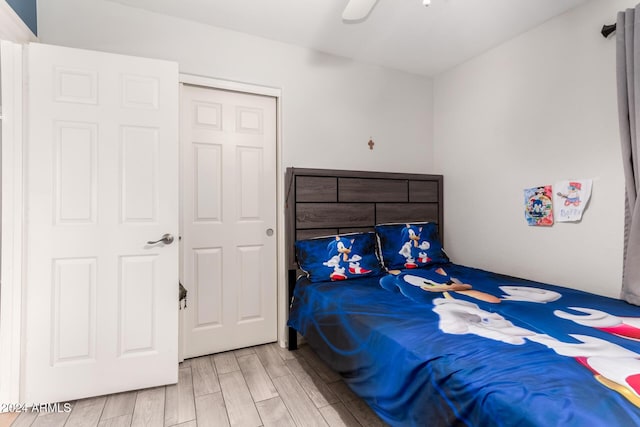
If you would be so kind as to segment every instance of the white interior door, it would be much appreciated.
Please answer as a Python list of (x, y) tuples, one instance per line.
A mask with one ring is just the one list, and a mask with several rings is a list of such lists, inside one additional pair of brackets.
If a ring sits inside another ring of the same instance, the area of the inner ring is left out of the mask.
[(26, 327), (23, 402), (53, 402), (177, 382), (178, 318), (177, 314), (178, 244), (146, 244), (168, 233), (178, 237), (178, 69), (174, 63), (31, 43), (28, 47), (28, 138), (25, 159), (26, 205)]
[(183, 346), (184, 358), (192, 357), (275, 341), (277, 337), (276, 238), (276, 99), (271, 97), (182, 85), (181, 96), (182, 194), (183, 217), (182, 221), (183, 283), (188, 290), (188, 306), (184, 313)]

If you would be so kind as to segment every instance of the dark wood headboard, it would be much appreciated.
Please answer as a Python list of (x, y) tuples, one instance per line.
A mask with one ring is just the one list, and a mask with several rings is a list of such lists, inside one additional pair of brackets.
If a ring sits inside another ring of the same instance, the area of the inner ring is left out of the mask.
[(373, 231), (375, 224), (431, 221), (438, 224), (440, 238), (443, 239), (443, 176), (437, 175), (354, 171), (339, 170), (288, 168), (286, 174), (286, 217), (287, 267), (291, 271), (297, 268), (295, 257), (294, 244), (296, 240), (314, 237), (362, 231)]
[[(286, 211), (285, 215), (289, 300), (292, 300), (296, 277), (295, 241), (315, 237), (362, 231), (373, 231), (376, 224), (418, 222), (428, 221), (438, 223), (439, 238), (443, 239), (443, 176), (433, 175), (314, 169), (288, 168), (286, 174)], [(289, 328), (288, 337), (288, 346), (291, 351), (297, 348), (297, 333), (293, 328)]]

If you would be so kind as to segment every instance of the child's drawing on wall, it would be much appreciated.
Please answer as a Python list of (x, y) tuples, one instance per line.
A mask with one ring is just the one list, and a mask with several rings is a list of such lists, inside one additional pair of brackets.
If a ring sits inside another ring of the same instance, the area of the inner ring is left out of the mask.
[(592, 179), (577, 180), (559, 181), (554, 186), (556, 193), (553, 195), (555, 207), (555, 220), (558, 222), (580, 221), (583, 213), (591, 194), (592, 183)]

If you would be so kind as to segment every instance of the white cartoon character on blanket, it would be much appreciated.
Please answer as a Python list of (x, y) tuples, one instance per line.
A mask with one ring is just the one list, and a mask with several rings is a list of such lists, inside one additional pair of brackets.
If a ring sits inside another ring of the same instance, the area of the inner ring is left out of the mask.
[[(405, 282), (429, 292), (454, 292), (460, 294), (486, 302), (497, 304), (504, 300), (520, 301), (544, 304), (562, 298), (558, 292), (539, 288), (515, 286), (499, 286), (499, 288), (505, 294), (500, 298), (485, 292), (473, 289), (471, 285), (463, 282), (453, 277), (449, 277), (447, 273), (443, 268), (440, 267), (433, 271), (438, 275), (442, 276), (442, 280), (435, 279), (436, 276), (432, 276), (435, 280), (428, 279), (424, 277), (410, 274), (406, 274), (401, 277)], [(387, 281), (390, 279), (381, 279), (381, 283), (382, 287), (389, 288), (382, 281)], [(396, 274), (400, 272), (395, 270), (389, 273)]]
[[(455, 299), (445, 293), (446, 298), (435, 298), (433, 311), (440, 316), (439, 328), (445, 333), (461, 335), (471, 334), (514, 345), (522, 345), (529, 341), (544, 345), (561, 355), (573, 358), (591, 371), (598, 382), (619, 393), (636, 406), (640, 408), (640, 354), (634, 352), (611, 342), (587, 335), (569, 334), (578, 343), (567, 343), (545, 334), (541, 334), (516, 326), (499, 314), (486, 311), (474, 303)], [(626, 324), (636, 330), (640, 320), (633, 318), (619, 318), (600, 311), (581, 308), (571, 308), (589, 315), (578, 316), (557, 310), (553, 313), (559, 317), (571, 320), (586, 326), (591, 326), (602, 330)]]
[(352, 247), (355, 240), (353, 239), (350, 240), (336, 235), (336, 239), (327, 245), (329, 260), (323, 263), (323, 265), (333, 268), (333, 272), (329, 275), (332, 281), (346, 280), (347, 276), (346, 272), (348, 267), (349, 273), (357, 275), (370, 273), (368, 272), (372, 271), (364, 268), (360, 265), (361, 256), (356, 254), (352, 254)]
[(583, 326), (591, 327), (618, 336), (635, 340), (640, 341), (640, 318), (632, 317), (615, 316), (602, 311), (592, 309), (577, 307), (569, 307), (570, 309), (585, 314), (573, 314), (558, 310), (553, 313), (558, 317), (572, 321)]

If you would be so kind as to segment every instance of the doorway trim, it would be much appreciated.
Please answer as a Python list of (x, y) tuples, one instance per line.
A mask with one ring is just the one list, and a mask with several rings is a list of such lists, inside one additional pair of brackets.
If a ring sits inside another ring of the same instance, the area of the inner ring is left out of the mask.
[[(276, 99), (276, 207), (277, 267), (277, 335), (278, 343), (281, 347), (286, 348), (287, 329), (286, 324), (288, 303), (287, 299), (285, 255), (284, 196), (284, 170), (282, 162), (282, 89), (272, 87), (215, 78), (184, 73), (180, 73), (179, 78), (180, 84), (185, 84), (257, 95), (269, 96)], [(182, 360), (182, 330), (180, 330), (180, 338), (179, 348), (180, 360)]]
[(2, 161), (2, 186), (1, 193), (2, 201), (0, 291), (0, 402), (20, 402), (22, 340), (22, 291), (23, 263), (23, 222), (24, 216), (23, 193), (23, 166), (22, 162), (23, 138), (23, 46), (9, 41), (2, 41), (0, 45), (0, 54), (3, 67), (1, 72), (2, 94), (1, 105), (2, 135), (1, 139)]

